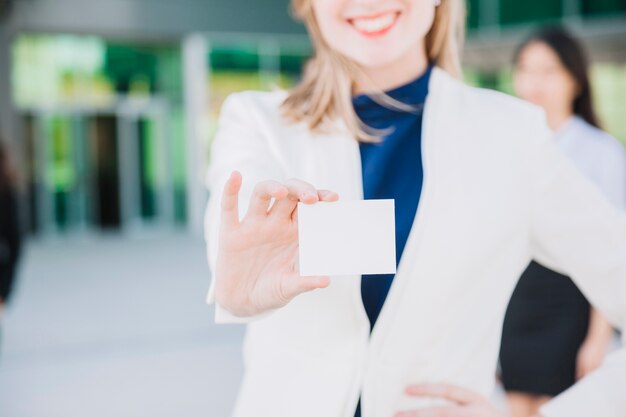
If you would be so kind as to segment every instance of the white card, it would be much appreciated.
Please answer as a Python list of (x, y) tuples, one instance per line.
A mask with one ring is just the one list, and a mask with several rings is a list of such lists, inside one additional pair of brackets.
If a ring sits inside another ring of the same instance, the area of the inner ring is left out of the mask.
[(394, 200), (357, 200), (330, 202), (321, 202), (310, 205), (298, 203), (299, 251), (299, 272), (301, 276), (322, 275), (383, 274), (396, 273), (395, 223), (394, 210)]

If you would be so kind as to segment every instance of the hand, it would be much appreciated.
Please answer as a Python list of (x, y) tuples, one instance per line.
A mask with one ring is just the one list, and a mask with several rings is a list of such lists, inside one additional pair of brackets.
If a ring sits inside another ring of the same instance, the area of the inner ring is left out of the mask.
[(394, 417), (509, 417), (498, 410), (484, 397), (472, 391), (459, 387), (447, 384), (419, 384), (408, 386), (405, 393), (411, 396), (436, 398), (448, 400), (454, 404), (443, 406), (439, 406), (424, 408), (419, 410), (399, 412)]
[[(299, 276), (297, 263), (298, 249), (297, 204), (300, 201), (310, 205), (320, 201), (335, 201), (339, 198), (336, 193), (325, 190), (318, 190), (308, 183), (298, 180), (289, 180), (284, 184), (274, 181), (264, 181), (257, 184), (251, 197), (248, 211), (243, 219), (239, 221), (238, 196), (242, 182), (241, 174), (235, 170), (224, 186), (221, 208), (221, 218), (219, 234), (219, 244), (215, 274), (216, 286), (216, 301), (224, 308), (237, 316), (251, 316), (284, 306), (299, 294), (316, 289), (327, 287), (331, 283), (328, 276), (304, 277)], [(269, 207), (272, 197), (276, 201)]]
[(595, 370), (601, 366), (608, 349), (608, 342), (591, 340), (587, 339), (580, 347), (577, 355), (576, 370), (576, 379), (578, 380)]

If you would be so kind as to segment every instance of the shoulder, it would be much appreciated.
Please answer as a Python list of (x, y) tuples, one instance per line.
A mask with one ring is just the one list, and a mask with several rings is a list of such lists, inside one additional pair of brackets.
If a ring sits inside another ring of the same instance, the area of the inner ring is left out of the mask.
[(516, 158), (515, 154), (531, 152), (541, 146), (553, 136), (547, 124), (545, 112), (539, 107), (515, 97), (498, 91), (470, 86), (446, 73), (442, 69), (434, 72), (432, 95), (435, 97), (435, 118), (439, 119), (441, 123), (451, 125), (454, 132), (461, 133), (463, 137), (472, 138), (472, 142), (496, 147)]
[(280, 90), (270, 92), (246, 91), (231, 94), (223, 104), (218, 124), (216, 137), (221, 137), (233, 141), (232, 136), (236, 135), (241, 137), (235, 140), (247, 143), (253, 142), (257, 145), (262, 145), (276, 152), (287, 152), (287, 148), (297, 147), (303, 140), (307, 140), (314, 135), (304, 121), (296, 122), (290, 120), (283, 115), (282, 104), (288, 95), (288, 91)]
[(576, 116), (568, 121), (557, 133), (560, 142), (571, 157), (580, 162), (591, 175), (616, 175), (617, 172), (623, 172), (626, 176), (626, 149), (622, 143), (611, 135), (596, 127), (588, 123), (581, 118)]
[(625, 151), (624, 145), (617, 139), (606, 132), (588, 123), (580, 117), (574, 117), (571, 121), (568, 131), (571, 131), (574, 136), (591, 148), (595, 149), (599, 152), (605, 152), (610, 153), (623, 154)]
[(498, 91), (471, 86), (453, 77), (439, 68), (435, 73), (435, 88), (440, 89), (441, 93), (447, 103), (447, 107), (453, 106), (462, 114), (479, 122), (485, 122), (489, 126), (495, 127), (499, 126), (511, 128), (517, 126), (530, 128), (537, 125), (545, 127), (545, 114), (541, 108), (518, 98)]
[(279, 119), (281, 116), (280, 108), (288, 93), (282, 89), (269, 92), (257, 91), (243, 91), (230, 94), (223, 103), (221, 111), (222, 117), (232, 115), (237, 115), (253, 119), (248, 121), (268, 119)]
[(281, 106), (287, 96), (287, 92), (280, 90), (270, 92), (246, 91), (230, 94), (223, 103), (215, 135), (211, 145), (211, 157), (215, 160), (221, 158), (225, 160), (248, 158), (255, 161), (263, 159), (278, 167), (284, 168), (287, 164), (285, 155), (302, 141), (293, 140), (302, 136), (300, 131), (301, 127), (291, 123), (283, 118)]

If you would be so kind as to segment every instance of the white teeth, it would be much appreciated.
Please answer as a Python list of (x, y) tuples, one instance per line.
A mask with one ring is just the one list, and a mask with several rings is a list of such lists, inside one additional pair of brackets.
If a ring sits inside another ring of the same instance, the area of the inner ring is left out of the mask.
[(394, 22), (396, 17), (396, 13), (388, 13), (375, 18), (361, 18), (353, 19), (352, 23), (357, 30), (369, 33), (373, 33), (381, 31), (391, 26)]

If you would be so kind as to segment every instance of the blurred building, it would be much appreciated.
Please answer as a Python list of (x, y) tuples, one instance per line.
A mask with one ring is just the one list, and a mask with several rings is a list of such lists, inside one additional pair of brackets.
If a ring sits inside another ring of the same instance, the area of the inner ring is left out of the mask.
[(251, 2), (226, 0), (219, 1), (85, 0), (2, 1), (2, 91), (2, 132), (16, 144), (24, 174), (26, 221), (29, 230), (38, 234), (58, 234), (110, 229), (133, 233), (183, 226), (199, 231), (206, 194), (202, 186), (208, 147), (221, 101), (229, 92), (244, 89), (266, 89), (276, 85), (288, 86), (296, 78), (311, 49), (302, 28), (290, 19), (286, 1)]
[[(203, 181), (209, 146), (222, 100), (234, 90), (286, 87), (295, 83), (311, 48), (303, 28), (288, 16), (288, 0), (178, 0), (0, 0), (0, 125), (3, 135), (15, 144), (23, 170), (25, 222), (31, 232), (42, 235), (115, 230), (133, 234), (184, 226), (199, 233), (206, 196)], [(626, 142), (626, 15), (625, 0), (471, 0), (468, 5), (469, 34), (465, 57), (468, 82), (510, 92), (510, 62), (513, 48), (535, 23), (566, 22), (588, 45), (594, 59), (593, 75), (602, 117), (610, 132)]]
[(464, 56), (466, 75), (466, 80), (471, 83), (511, 93), (511, 61), (515, 47), (537, 24), (564, 24), (578, 37), (582, 40), (593, 63), (591, 73), (596, 103), (603, 127), (626, 144), (626, 65), (626, 0), (529, 0), (521, 2), (512, 0), (468, 0), (468, 18), (469, 34)]

